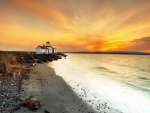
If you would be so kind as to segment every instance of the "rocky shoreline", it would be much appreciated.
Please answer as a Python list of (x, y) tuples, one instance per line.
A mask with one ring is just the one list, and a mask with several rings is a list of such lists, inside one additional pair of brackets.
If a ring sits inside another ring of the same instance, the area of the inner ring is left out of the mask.
[(66, 55), (62, 53), (51, 54), (47, 55), (45, 54), (37, 55), (34, 53), (0, 53), (0, 113), (11, 113), (11, 108), (13, 112), (13, 110), (17, 108), (15, 107), (24, 101), (21, 96), (20, 98), (20, 93), (22, 90), (22, 81), (29, 78), (29, 76), (28, 76), (31, 70), (31, 66), (32, 67), (37, 63), (43, 63), (52, 62), (53, 60), (57, 60), (63, 58), (61, 57), (66, 57)]

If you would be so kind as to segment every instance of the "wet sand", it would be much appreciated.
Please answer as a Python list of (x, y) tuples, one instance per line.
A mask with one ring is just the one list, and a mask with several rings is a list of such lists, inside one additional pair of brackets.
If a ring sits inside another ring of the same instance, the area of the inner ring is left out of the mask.
[[(56, 74), (53, 68), (49, 67), (48, 64), (37, 64), (34, 68), (33, 66), (33, 70), (30, 74), (30, 78), (28, 80), (24, 80), (23, 84), (23, 88), (24, 90), (21, 94), (25, 97), (23, 98), (28, 98), (29, 96), (33, 96), (37, 98), (41, 103), (41, 106), (39, 110), (37, 110), (36, 113), (45, 113), (44, 112), (45, 109), (51, 113), (116, 113), (116, 111), (112, 109), (107, 109), (110, 108), (106, 105), (104, 105), (104, 107), (102, 110), (99, 108), (100, 111), (98, 112), (93, 109), (92, 106), (89, 106), (86, 101), (83, 100), (80, 96), (76, 95), (72, 89), (63, 79), (63, 78)], [(16, 113), (34, 113), (36, 112), (35, 111), (31, 111), (26, 108), (21, 108), (21, 109), (15, 112)]]
[[(93, 109), (80, 99), (78, 97), (72, 90), (70, 86), (68, 86), (66, 82), (60, 77), (56, 75), (54, 69), (51, 68), (46, 65), (48, 64), (37, 64), (34, 68), (33, 66), (33, 70), (30, 74), (30, 78), (29, 80), (25, 80), (23, 86), (24, 91), (22, 92), (25, 97), (25, 98), (31, 96), (35, 96), (41, 103), (42, 104), (40, 109), (36, 111), (38, 113), (44, 113), (44, 110), (46, 110), (50, 112), (51, 113), (84, 113), (82, 112), (89, 113), (94, 113)], [(16, 113), (35, 113), (35, 112), (35, 111), (31, 111), (26, 108), (21, 108), (21, 109), (15, 112)]]

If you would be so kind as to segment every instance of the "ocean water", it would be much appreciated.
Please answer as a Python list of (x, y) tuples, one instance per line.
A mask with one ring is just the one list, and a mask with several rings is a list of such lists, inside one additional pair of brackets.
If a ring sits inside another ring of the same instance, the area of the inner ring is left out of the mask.
[(82, 92), (77, 88), (81, 87), (86, 90), (86, 95), (84, 98), (85, 100), (92, 99), (96, 96), (95, 102), (95, 106), (96, 104), (98, 99), (102, 99), (100, 100), (105, 101), (113, 108), (117, 109), (120, 111), (124, 113), (150, 113), (150, 56), (142, 55), (120, 55), (100, 54), (68, 54), (68, 58), (60, 60), (54, 62), (50, 64), (55, 70), (57, 75), (61, 76), (74, 90), (79, 96)]

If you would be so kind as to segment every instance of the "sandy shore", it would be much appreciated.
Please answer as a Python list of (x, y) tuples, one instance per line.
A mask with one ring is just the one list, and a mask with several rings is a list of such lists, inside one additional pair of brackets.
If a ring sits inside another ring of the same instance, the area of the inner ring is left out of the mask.
[[(44, 113), (44, 110), (50, 111), (50, 113), (84, 113), (94, 113), (94, 110), (84, 102), (80, 99), (78, 97), (72, 90), (70, 86), (68, 86), (66, 82), (60, 77), (56, 75), (54, 69), (51, 68), (46, 65), (48, 64), (37, 64), (34, 68), (33, 66), (33, 70), (30, 74), (30, 79), (24, 81), (23, 88), (24, 90), (22, 95), (26, 96), (24, 97), (34, 96), (40, 101), (42, 105), (40, 109), (37, 111), (36, 112), (37, 113)], [(26, 108), (21, 108), (21, 109), (15, 112), (16, 113), (36, 113), (35, 112), (35, 111), (31, 111)]]
[[(48, 64), (37, 64), (34, 68), (33, 66), (33, 70), (30, 74), (30, 78), (28, 80), (24, 80), (23, 84), (23, 88), (24, 90), (22, 93), (22, 95), (26, 98), (30, 96), (34, 96), (35, 97), (40, 101), (42, 105), (39, 110), (36, 111), (36, 113), (44, 113), (44, 110), (46, 110), (50, 112), (51, 113), (116, 113), (116, 111), (112, 109), (107, 109), (110, 108), (106, 105), (105, 104), (103, 109), (98, 112), (94, 111), (92, 108), (92, 106), (89, 106), (86, 101), (85, 101), (81, 98), (75, 94), (71, 87), (63, 80), (63, 78), (57, 75), (56, 74), (53, 68), (49, 67), (48, 68)], [(35, 113), (35, 111), (31, 111), (26, 108), (22, 108), (15, 112), (16, 113)]]

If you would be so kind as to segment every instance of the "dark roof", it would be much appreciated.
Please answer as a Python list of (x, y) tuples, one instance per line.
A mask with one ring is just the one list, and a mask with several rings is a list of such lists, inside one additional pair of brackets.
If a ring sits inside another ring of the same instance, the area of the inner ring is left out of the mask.
[[(36, 46), (42, 49), (47, 49), (47, 46), (43, 45), (44, 46)], [(49, 47), (53, 48), (54, 47), (48, 46)]]
[(37, 46), (42, 49), (46, 49), (46, 46)]
[(48, 40), (46, 43), (50, 43)]

